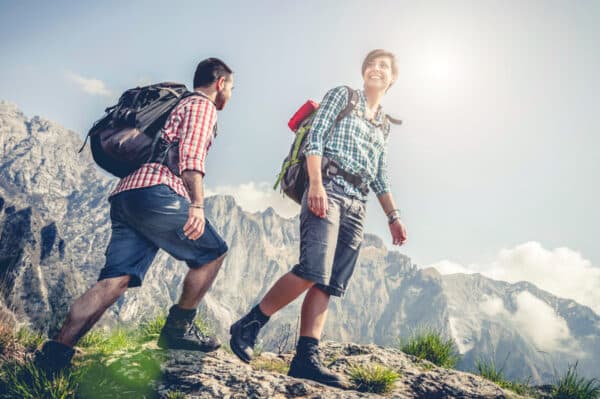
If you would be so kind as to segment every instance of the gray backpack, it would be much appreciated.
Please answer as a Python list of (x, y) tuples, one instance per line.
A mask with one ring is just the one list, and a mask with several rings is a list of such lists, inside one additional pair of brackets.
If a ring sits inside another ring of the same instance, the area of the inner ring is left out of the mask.
[[(295, 131), (295, 138), (289, 153), (284, 160), (279, 174), (273, 188), (276, 189), (279, 185), (282, 192), (297, 203), (300, 204), (305, 190), (307, 180), (306, 159), (304, 153), (306, 146), (306, 138), (311, 128), (316, 112), (317, 103), (309, 101), (292, 117), (292, 121), (309, 104), (313, 105), (314, 110), (307, 116), (302, 118), (294, 128), (289, 124), (291, 128)], [(353, 111), (357, 104), (359, 99), (358, 92), (347, 86), (349, 97), (348, 103), (336, 118), (335, 122), (332, 127)]]

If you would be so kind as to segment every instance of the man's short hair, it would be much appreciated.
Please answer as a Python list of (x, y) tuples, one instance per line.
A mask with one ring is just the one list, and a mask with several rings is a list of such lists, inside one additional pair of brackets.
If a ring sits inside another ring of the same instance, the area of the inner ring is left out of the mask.
[(197, 66), (194, 76), (194, 83), (193, 81), (194, 88), (203, 87), (207, 87), (223, 76), (227, 77), (234, 72), (221, 60), (217, 58), (209, 58), (200, 62)]
[(361, 71), (363, 76), (369, 62), (374, 59), (378, 57), (386, 57), (390, 58), (391, 62), (392, 76), (397, 77), (398, 73), (398, 68), (396, 58), (394, 54), (388, 51), (381, 49), (376, 49), (369, 52), (363, 61)]

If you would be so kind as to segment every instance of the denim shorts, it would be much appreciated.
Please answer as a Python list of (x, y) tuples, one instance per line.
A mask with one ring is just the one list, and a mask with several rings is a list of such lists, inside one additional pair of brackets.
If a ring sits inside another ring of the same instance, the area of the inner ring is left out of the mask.
[(344, 193), (342, 188), (332, 181), (325, 181), (324, 185), (328, 198), (328, 209), (326, 217), (322, 218), (315, 215), (308, 209), (307, 200), (307, 189), (301, 201), (300, 230), (301, 235), (299, 263), (292, 268), (292, 273), (302, 278), (315, 282), (317, 287), (329, 294), (335, 296), (343, 296), (354, 270), (363, 238), (363, 227), (366, 210), (365, 202), (358, 199), (349, 197)]
[(183, 227), (188, 219), (189, 202), (164, 184), (150, 187), (121, 192), (110, 199), (111, 205), (110, 214), (112, 226), (110, 240), (105, 253), (107, 260), (97, 280), (126, 275), (131, 275), (129, 287), (139, 287), (159, 248), (165, 251), (177, 259), (185, 261), (190, 268), (198, 268), (218, 258), (227, 252), (227, 245), (215, 230), (208, 220), (205, 220), (205, 229), (203, 235), (196, 240), (190, 240), (183, 234)]

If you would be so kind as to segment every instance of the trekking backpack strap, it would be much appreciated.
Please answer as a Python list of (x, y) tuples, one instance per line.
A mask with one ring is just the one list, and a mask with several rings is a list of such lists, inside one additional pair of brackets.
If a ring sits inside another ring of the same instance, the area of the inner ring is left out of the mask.
[[(168, 166), (177, 177), (179, 173), (171, 168), (171, 166), (166, 163), (170, 150), (177, 149), (179, 144), (178, 140), (169, 143), (162, 137), (162, 133), (159, 131), (154, 137), (151, 146), (150, 155), (146, 162), (147, 163), (152, 163), (154, 162)], [(193, 91), (186, 91), (182, 93), (179, 93), (168, 87), (161, 87), (161, 89), (166, 90), (170, 92), (177, 97), (177, 101), (166, 113), (166, 117), (163, 123), (164, 124), (174, 109), (186, 98), (196, 96), (207, 98), (204, 94)]]
[(391, 117), (389, 114), (386, 114), (385, 117), (389, 123), (396, 125), (400, 125), (402, 124), (402, 120)]
[(337, 123), (345, 117), (349, 115), (357, 106), (359, 100), (359, 96), (357, 91), (348, 86), (345, 86), (348, 91), (348, 101), (346, 106), (338, 115), (334, 123)]

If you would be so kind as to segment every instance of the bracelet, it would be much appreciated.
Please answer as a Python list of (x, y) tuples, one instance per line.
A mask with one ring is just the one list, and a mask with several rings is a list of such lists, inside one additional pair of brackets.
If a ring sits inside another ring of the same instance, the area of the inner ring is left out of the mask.
[(400, 216), (398, 215), (394, 215), (389, 218), (388, 219), (388, 223), (389, 225), (393, 224), (396, 220), (400, 220)]
[(386, 214), (386, 215), (388, 219), (388, 224), (392, 224), (395, 220), (400, 218), (400, 211), (399, 209), (395, 209)]
[(394, 209), (392, 210), (385, 215), (389, 218), (391, 214), (398, 213), (396, 214), (400, 215), (400, 209)]
[(194, 204), (192, 203), (188, 206), (191, 208), (204, 209), (204, 205), (202, 204)]

